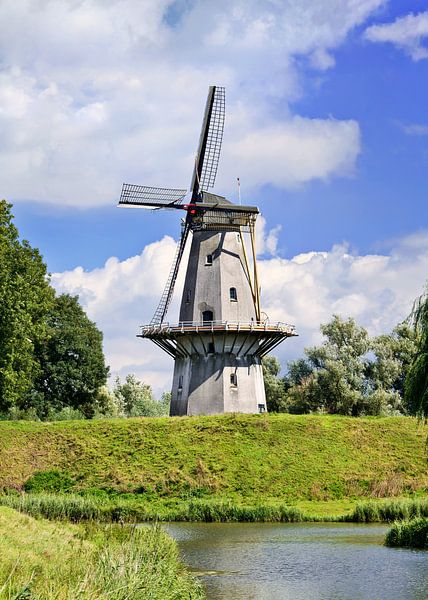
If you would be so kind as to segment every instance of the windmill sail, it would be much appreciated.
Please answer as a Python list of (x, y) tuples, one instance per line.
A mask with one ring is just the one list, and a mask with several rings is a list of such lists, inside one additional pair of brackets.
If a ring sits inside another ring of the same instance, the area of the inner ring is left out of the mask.
[(209, 90), (201, 133), (192, 181), (191, 187), (193, 200), (197, 200), (197, 196), (200, 191), (214, 186), (219, 160), (223, 135), (225, 112), (225, 87), (211, 86)]
[(120, 206), (128, 206), (148, 208), (173, 208), (181, 203), (186, 194), (187, 190), (183, 189), (175, 189), (143, 186), (124, 183), (123, 185), (119, 203)]
[(182, 256), (184, 252), (185, 246), (190, 229), (189, 223), (186, 223), (183, 228), (181, 238), (177, 246), (176, 252), (170, 271), (167, 282), (163, 291), (159, 304), (151, 321), (150, 325), (160, 325), (164, 321), (169, 305), (171, 301), (175, 285)]

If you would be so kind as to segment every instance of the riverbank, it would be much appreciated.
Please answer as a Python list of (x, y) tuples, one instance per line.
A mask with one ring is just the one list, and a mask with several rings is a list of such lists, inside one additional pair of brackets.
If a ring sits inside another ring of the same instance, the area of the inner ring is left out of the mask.
[(321, 508), (320, 502), (309, 508), (309, 512), (300, 508), (279, 503), (250, 505), (238, 504), (231, 501), (202, 500), (153, 502), (149, 503), (137, 498), (116, 496), (112, 498), (88, 495), (66, 494), (24, 494), (0, 495), (0, 504), (36, 517), (42, 517), (54, 520), (65, 520), (74, 522), (127, 523), (152, 522), (300, 522), (345, 522), (362, 523), (391, 522), (419, 517), (428, 517), (428, 498), (411, 499), (407, 498), (359, 502), (346, 512), (338, 513), (339, 503), (323, 503), (322, 512), (315, 512), (316, 508)]
[(16, 422), (0, 422), (0, 491), (22, 490), (89, 493), (109, 496), (129, 494), (146, 506), (188, 503), (192, 501), (226, 501), (238, 505), (274, 504), (279, 503), (299, 507), (299, 503), (352, 503), (373, 498), (386, 498), (424, 494), (428, 485), (425, 442), (427, 435), (427, 426), (410, 417), (360, 418), (307, 415), (282, 415), (224, 415), (208, 417), (122, 419), (90, 421), (69, 421), (50, 423)]
[(67, 523), (55, 523), (30, 517), (7, 507), (0, 507), (0, 599), (23, 598), (33, 598), (73, 600), (80, 596), (88, 600), (105, 599), (125, 600), (147, 598), (154, 600), (200, 599), (204, 597), (201, 587), (180, 563), (176, 544), (166, 533), (157, 527), (145, 528), (124, 528), (117, 526), (78, 525)]

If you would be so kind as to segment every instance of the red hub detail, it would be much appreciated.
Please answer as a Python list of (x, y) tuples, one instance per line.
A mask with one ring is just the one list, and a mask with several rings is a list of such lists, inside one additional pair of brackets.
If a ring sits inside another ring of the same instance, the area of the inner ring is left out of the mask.
[(197, 213), (197, 209), (195, 204), (187, 204), (183, 205), (184, 210), (186, 210), (189, 214), (194, 215), (198, 214)]

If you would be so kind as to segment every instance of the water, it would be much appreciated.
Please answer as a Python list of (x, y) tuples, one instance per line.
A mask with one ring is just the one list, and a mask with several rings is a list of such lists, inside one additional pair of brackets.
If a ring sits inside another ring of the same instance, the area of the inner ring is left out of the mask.
[(166, 529), (178, 542), (185, 562), (203, 582), (209, 600), (428, 600), (428, 552), (404, 549), (394, 549), (383, 546), (384, 537), (388, 527), (377, 525), (339, 524), (234, 524), (193, 524), (167, 524)]

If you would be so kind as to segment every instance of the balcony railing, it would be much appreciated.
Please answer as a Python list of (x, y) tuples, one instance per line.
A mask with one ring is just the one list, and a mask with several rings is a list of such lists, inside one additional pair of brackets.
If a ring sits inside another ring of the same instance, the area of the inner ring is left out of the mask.
[(296, 335), (294, 326), (281, 322), (271, 323), (267, 321), (260, 323), (253, 321), (182, 321), (174, 324), (166, 323), (151, 325), (141, 325), (141, 336), (148, 334), (177, 333), (206, 332), (227, 331), (240, 332), (267, 332), (272, 333), (276, 332), (292, 336)]

